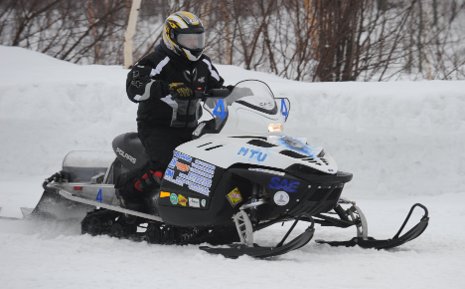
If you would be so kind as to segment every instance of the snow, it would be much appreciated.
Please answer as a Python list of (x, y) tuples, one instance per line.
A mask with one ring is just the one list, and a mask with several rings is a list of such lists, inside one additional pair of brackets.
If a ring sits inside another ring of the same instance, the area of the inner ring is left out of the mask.
[[(357, 202), (367, 215), (371, 235), (381, 238), (394, 236), (411, 204), (421, 202), (429, 208), (431, 220), (426, 232), (416, 240), (390, 251), (365, 250), (358, 248), (334, 248), (312, 242), (300, 249), (269, 260), (258, 260), (248, 257), (231, 260), (207, 254), (193, 246), (167, 246), (139, 243), (102, 236), (80, 235), (80, 224), (0, 219), (0, 283), (2, 288), (186, 288), (292, 288), (465, 288), (465, 277), (461, 271), (465, 264), (465, 149), (465, 81), (306, 83), (290, 81), (268, 74), (248, 71), (232, 66), (217, 66), (229, 85), (247, 77), (267, 81), (277, 95), (289, 97), (292, 104), (290, 118), (284, 127), (289, 134), (306, 137), (312, 145), (324, 147), (337, 161), (340, 169), (354, 173), (354, 179), (345, 189), (344, 196)], [(71, 150), (111, 150), (111, 139), (118, 134), (135, 130), (135, 117), (137, 106), (127, 100), (124, 87), (127, 70), (114, 66), (78, 66), (19, 48), (0, 46), (0, 216), (20, 217), (19, 207), (33, 207), (40, 197), (42, 180), (60, 169), (64, 156)], [(314, 239), (347, 239), (353, 237), (354, 229), (343, 230), (317, 227)], [(285, 228), (277, 226), (256, 236), (263, 243), (277, 242)]]

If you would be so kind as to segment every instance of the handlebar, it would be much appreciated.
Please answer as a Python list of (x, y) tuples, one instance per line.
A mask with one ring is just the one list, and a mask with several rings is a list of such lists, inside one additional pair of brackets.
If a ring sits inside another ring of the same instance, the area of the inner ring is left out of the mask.
[(194, 98), (198, 99), (215, 98), (223, 98), (228, 97), (231, 92), (228, 88), (222, 88), (215, 88), (210, 90), (206, 92), (203, 91), (199, 91), (195, 90), (194, 93)]

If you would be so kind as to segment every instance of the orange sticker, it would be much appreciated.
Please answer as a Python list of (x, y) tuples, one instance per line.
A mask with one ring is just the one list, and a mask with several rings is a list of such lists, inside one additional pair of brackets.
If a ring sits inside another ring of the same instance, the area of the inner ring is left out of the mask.
[(164, 191), (160, 191), (159, 196), (161, 198), (165, 198), (170, 197), (171, 193), (169, 192)]
[(177, 162), (176, 165), (176, 167), (179, 171), (184, 172), (188, 172), (190, 169), (189, 165), (185, 164), (181, 162)]

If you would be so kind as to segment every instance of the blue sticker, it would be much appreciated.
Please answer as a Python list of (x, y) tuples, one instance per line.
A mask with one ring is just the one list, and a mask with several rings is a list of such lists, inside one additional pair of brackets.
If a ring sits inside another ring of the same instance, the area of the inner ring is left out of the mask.
[(97, 193), (96, 200), (96, 201), (102, 203), (103, 201), (103, 189), (101, 188), (100, 187)]
[(185, 161), (189, 163), (192, 162), (192, 157), (188, 155), (178, 151), (174, 151), (173, 156), (177, 158)]
[(282, 146), (293, 151), (303, 154), (309, 157), (315, 157), (313, 150), (309, 145), (300, 140), (299, 139), (288, 136), (284, 136), (279, 139), (278, 143)]
[(219, 99), (213, 111), (213, 115), (220, 118), (222, 121), (226, 118), (227, 114), (227, 111), (225, 107), (224, 101), (223, 99)]
[(287, 192), (293, 193), (297, 192), (298, 189), (300, 185), (300, 182), (298, 181), (288, 179), (275, 176), (271, 180), (268, 186), (270, 189), (275, 190), (283, 190)]
[(285, 118), (285, 120), (287, 120), (289, 113), (289, 112), (285, 99), (281, 99), (281, 113)]
[(168, 166), (168, 168), (174, 169), (178, 160), (176, 157), (173, 157)]
[(170, 178), (174, 177), (174, 170), (168, 168), (165, 172), (165, 177), (170, 177)]
[(254, 160), (260, 162), (262, 162), (266, 160), (267, 156), (267, 154), (259, 150), (255, 149), (250, 149), (245, 147), (241, 147), (237, 154), (238, 155), (242, 155), (240, 156), (246, 157), (250, 160)]

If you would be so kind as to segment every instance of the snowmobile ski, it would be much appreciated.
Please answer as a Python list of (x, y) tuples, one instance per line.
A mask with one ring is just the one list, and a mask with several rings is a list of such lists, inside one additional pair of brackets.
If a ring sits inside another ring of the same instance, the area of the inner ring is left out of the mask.
[[(375, 249), (390, 249), (401, 245), (416, 238), (422, 234), (425, 230), (428, 224), (429, 219), (428, 215), (428, 211), (426, 207), (422, 204), (416, 203), (411, 208), (401, 227), (400, 228), (393, 238), (380, 240), (367, 236), (359, 236), (355, 237), (350, 240), (346, 241), (332, 241), (316, 240), (317, 243), (324, 244), (328, 244), (332, 246), (341, 246), (352, 247), (357, 245), (363, 248), (368, 249), (374, 248)], [(424, 214), (418, 223), (409, 230), (405, 234), (401, 235), (413, 212), (417, 207), (423, 209)]]
[(298, 220), (296, 220), (290, 229), (286, 234), (282, 240), (275, 247), (270, 247), (260, 246), (256, 244), (252, 244), (251, 246), (242, 243), (236, 244), (227, 245), (227, 247), (216, 247), (200, 246), (200, 249), (213, 254), (219, 254), (225, 257), (230, 258), (237, 258), (244, 255), (250, 256), (256, 258), (267, 258), (276, 256), (281, 255), (300, 248), (308, 243), (312, 238), (314, 234), (314, 222), (302, 233), (289, 242), (285, 244), (284, 243), (287, 238), (296, 225)]

